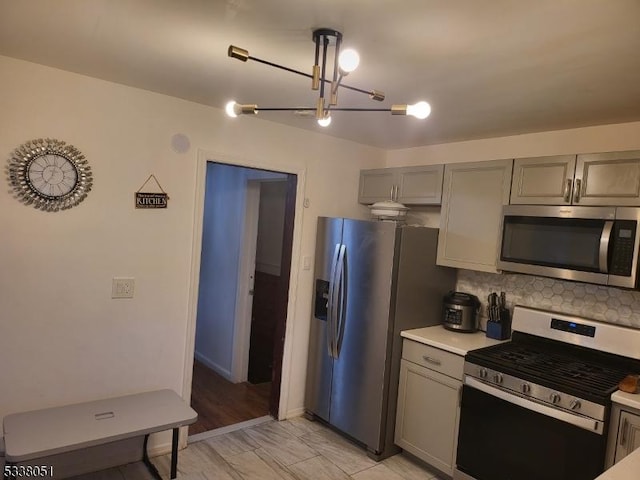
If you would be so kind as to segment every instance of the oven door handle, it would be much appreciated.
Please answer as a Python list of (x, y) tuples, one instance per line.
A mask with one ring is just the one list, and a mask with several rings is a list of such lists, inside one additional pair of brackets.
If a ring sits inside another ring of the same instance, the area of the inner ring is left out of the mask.
[(602, 435), (604, 431), (604, 422), (586, 417), (576, 415), (535, 402), (511, 393), (506, 392), (486, 384), (472, 377), (465, 376), (464, 383), (469, 386), (488, 394), (513, 404), (544, 415), (552, 417), (559, 420), (598, 434)]

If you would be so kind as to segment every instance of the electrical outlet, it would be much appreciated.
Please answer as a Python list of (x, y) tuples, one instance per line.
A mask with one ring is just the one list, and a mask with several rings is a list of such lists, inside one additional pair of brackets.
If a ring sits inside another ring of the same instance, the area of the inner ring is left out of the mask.
[(134, 293), (135, 279), (128, 277), (114, 277), (112, 280), (112, 298), (134, 298)]

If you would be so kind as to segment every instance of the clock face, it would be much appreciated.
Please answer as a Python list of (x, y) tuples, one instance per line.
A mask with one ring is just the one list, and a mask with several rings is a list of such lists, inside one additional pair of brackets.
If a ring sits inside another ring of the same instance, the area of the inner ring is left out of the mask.
[(9, 181), (18, 199), (24, 203), (45, 211), (56, 211), (70, 208), (80, 203), (86, 197), (92, 186), (92, 175), (90, 166), (82, 153), (73, 146), (59, 140), (47, 139), (37, 139), (25, 143), (15, 150), (9, 163)]
[(32, 187), (44, 196), (55, 198), (62, 197), (72, 191), (78, 181), (78, 173), (74, 164), (68, 159), (63, 156), (56, 154), (45, 154), (33, 159), (29, 165), (28, 170), (28, 177)]

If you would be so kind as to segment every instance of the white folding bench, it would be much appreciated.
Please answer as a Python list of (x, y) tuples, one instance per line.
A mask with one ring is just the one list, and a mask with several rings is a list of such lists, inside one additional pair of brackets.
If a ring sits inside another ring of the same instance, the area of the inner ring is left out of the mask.
[(177, 472), (178, 440), (179, 427), (195, 423), (198, 414), (173, 391), (168, 389), (58, 407), (13, 414), (4, 417), (3, 424), (6, 466), (4, 473), (4, 479), (14, 478), (11, 473), (18, 464), (40, 458), (144, 435), (143, 460), (150, 471), (157, 479), (161, 480), (159, 473), (148, 457), (147, 450), (148, 437), (152, 433), (173, 429), (171, 463), (171, 479), (175, 479)]

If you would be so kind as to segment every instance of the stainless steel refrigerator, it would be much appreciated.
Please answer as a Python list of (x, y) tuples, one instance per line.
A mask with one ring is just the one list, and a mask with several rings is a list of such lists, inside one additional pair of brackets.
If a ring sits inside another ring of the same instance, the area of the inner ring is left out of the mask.
[(315, 263), (315, 289), (311, 325), (305, 407), (308, 415), (318, 417), (366, 447), (370, 457), (380, 460), (400, 451), (393, 443), (398, 382), (402, 343), (400, 334), (402, 330), (438, 324), (441, 318), (443, 296), (455, 287), (455, 269), (435, 266), (438, 229), (421, 227), (399, 226), (392, 222), (372, 221), (320, 217), (318, 221)]

